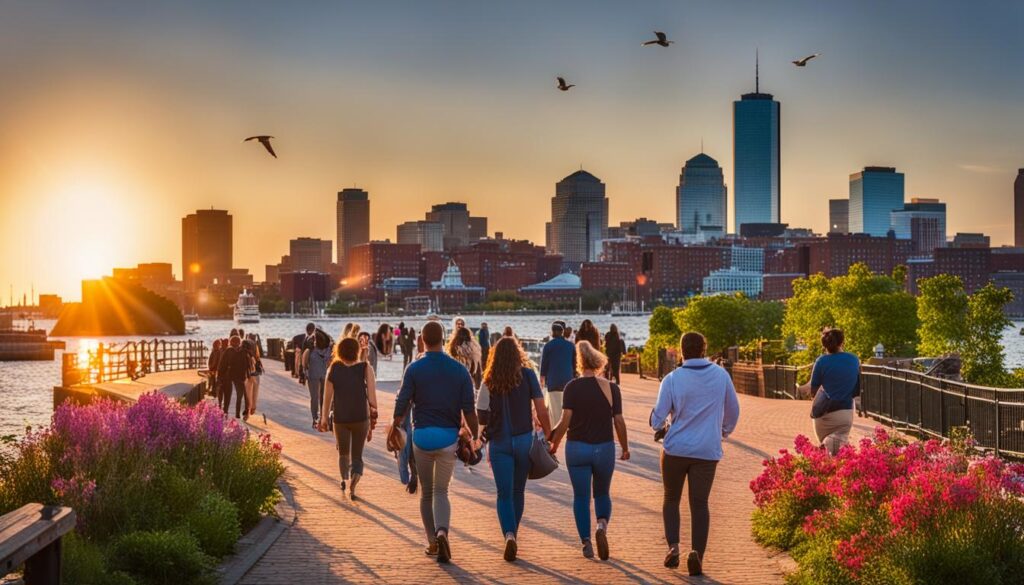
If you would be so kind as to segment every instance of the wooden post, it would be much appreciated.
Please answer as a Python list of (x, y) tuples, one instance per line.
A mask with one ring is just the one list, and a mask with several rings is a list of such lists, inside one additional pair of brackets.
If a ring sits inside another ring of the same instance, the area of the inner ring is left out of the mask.
[(61, 585), (62, 540), (58, 538), (27, 559), (24, 565), (24, 585)]

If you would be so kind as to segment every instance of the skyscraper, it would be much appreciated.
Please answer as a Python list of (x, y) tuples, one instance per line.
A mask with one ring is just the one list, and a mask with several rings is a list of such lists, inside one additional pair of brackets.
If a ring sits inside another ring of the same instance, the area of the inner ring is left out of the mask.
[(828, 233), (838, 233), (842, 234), (849, 233), (849, 199), (829, 199), (829, 228)]
[(755, 81), (755, 92), (741, 95), (741, 100), (734, 102), (734, 187), (735, 191), (734, 212), (735, 229), (738, 234), (743, 223), (780, 223), (780, 103), (774, 100), (773, 95), (759, 92), (759, 75), (756, 70)]
[(232, 238), (232, 216), (225, 210), (212, 209), (206, 210), (199, 210), (182, 218), (182, 267), (183, 279), (186, 291), (192, 292), (224, 279), (224, 276), (231, 272), (233, 261)]
[(290, 266), (292, 271), (305, 271), (325, 273), (329, 273), (332, 257), (332, 241), (316, 238), (300, 237), (289, 241), (289, 250)]
[(896, 172), (895, 168), (868, 166), (861, 171), (850, 175), (849, 190), (849, 229), (851, 233), (862, 233), (880, 237), (885, 237), (891, 228), (891, 212), (904, 206), (904, 174)]
[(1020, 168), (1014, 183), (1014, 242), (1016, 247), (1024, 247), (1024, 168)]
[(551, 223), (548, 232), (547, 253), (562, 255), (565, 262), (576, 263), (598, 260), (600, 241), (606, 237), (608, 229), (608, 200), (605, 194), (605, 185), (596, 177), (582, 169), (566, 177), (556, 184), (556, 193), (551, 202)]
[(430, 212), (426, 214), (426, 221), (441, 223), (443, 232), (444, 249), (449, 250), (465, 245), (469, 240), (469, 212), (466, 203), (449, 202), (448, 203), (433, 205)]
[(347, 188), (339, 192), (336, 210), (337, 218), (337, 263), (345, 270), (347, 266), (347, 257), (353, 247), (369, 242), (369, 221), (370, 209), (368, 194), (365, 190), (354, 188)]
[(900, 239), (910, 239), (913, 243), (913, 252), (917, 254), (924, 254), (931, 255), (935, 249), (946, 246), (946, 204), (936, 199), (913, 198), (910, 203), (905, 203), (902, 208), (891, 211), (891, 225), (896, 237)]
[(715, 159), (705, 154), (701, 153), (688, 160), (682, 170), (676, 196), (677, 218), (677, 226), (680, 231), (689, 234), (695, 233), (703, 226), (716, 226), (725, 229), (727, 222), (727, 192), (722, 170)]
[(437, 252), (443, 251), (443, 227), (440, 222), (420, 220), (418, 221), (408, 221), (397, 226), (397, 244), (418, 244), (424, 252), (432, 251)]

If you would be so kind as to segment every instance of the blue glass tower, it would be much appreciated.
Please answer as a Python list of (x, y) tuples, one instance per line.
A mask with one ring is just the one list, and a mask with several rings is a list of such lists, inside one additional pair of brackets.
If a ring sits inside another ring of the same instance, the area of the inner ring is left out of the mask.
[(684, 233), (696, 233), (704, 226), (716, 226), (725, 231), (727, 218), (726, 208), (727, 204), (726, 189), (721, 168), (715, 159), (702, 153), (687, 161), (681, 172), (676, 201), (677, 205), (677, 228)]
[(756, 223), (780, 223), (780, 103), (770, 94), (759, 92), (759, 75), (756, 75), (755, 92), (742, 95), (740, 100), (734, 102), (734, 186), (735, 192), (734, 213), (735, 229), (738, 234), (741, 224)]
[(864, 167), (862, 172), (851, 174), (849, 184), (849, 229), (851, 233), (862, 233), (880, 237), (886, 236), (891, 228), (892, 211), (904, 208), (904, 175), (891, 167), (872, 167)]

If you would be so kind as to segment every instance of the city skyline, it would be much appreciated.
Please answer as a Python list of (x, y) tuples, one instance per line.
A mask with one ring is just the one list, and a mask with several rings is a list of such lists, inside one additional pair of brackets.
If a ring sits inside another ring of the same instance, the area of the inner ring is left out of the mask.
[[(782, 222), (827, 232), (828, 199), (844, 195), (850, 173), (870, 165), (896, 166), (907, 176), (906, 197), (934, 197), (948, 203), (948, 232), (986, 232), (996, 245), (1013, 243), (1009, 216), (1024, 124), (1013, 112), (1024, 97), (1024, 86), (1011, 75), (1022, 7), (1001, 5), (982, 13), (951, 3), (929, 3), (929, 10), (877, 3), (845, 8), (790, 1), (778, 7), (686, 6), (664, 3), (579, 12), (584, 5), (508, 7), (420, 6), (338, 8), (314, 4), (300, 14), (282, 7), (243, 11), (241, 5), (200, 6), (191, 11), (160, 7), (93, 8), (14, 3), (0, 29), (5, 46), (0, 65), (11, 92), (0, 119), (0, 245), (0, 279), (19, 291), (53, 291), (75, 299), (82, 279), (141, 262), (167, 260), (181, 279), (179, 220), (187, 211), (216, 207), (235, 216), (235, 265), (257, 271), (300, 235), (336, 240), (332, 206), (338, 190), (354, 183), (372, 194), (371, 239), (393, 238), (396, 224), (421, 219), (422, 210), (435, 201), (464, 201), (506, 236), (541, 242), (553, 183), (581, 163), (607, 184), (610, 224), (643, 216), (671, 221), (679, 167), (705, 144), (732, 178), (731, 102), (753, 86), (753, 50), (760, 49), (761, 88), (786, 104), (782, 124)], [(256, 131), (274, 134), (279, 161), (238, 142)], [(638, 44), (657, 26), (678, 42), (659, 54), (641, 50)], [(564, 74), (578, 86), (564, 96), (551, 85), (555, 74)], [(823, 55), (803, 70), (788, 61), (812, 50)], [(369, 43), (385, 28), (394, 32), (384, 47)], [(489, 24), (496, 18), (509, 23), (499, 31)]]

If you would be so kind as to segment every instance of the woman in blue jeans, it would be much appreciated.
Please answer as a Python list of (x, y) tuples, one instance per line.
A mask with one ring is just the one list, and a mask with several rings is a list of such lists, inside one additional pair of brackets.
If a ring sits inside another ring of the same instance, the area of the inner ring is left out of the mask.
[(622, 451), (619, 458), (624, 461), (630, 458), (626, 426), (622, 413), (622, 400), (619, 386), (597, 376), (607, 365), (607, 357), (586, 341), (580, 341), (576, 347), (577, 369), (582, 375), (566, 385), (563, 393), (562, 416), (552, 436), (551, 452), (555, 454), (564, 435), (568, 434), (565, 457), (574, 493), (573, 511), (584, 557), (593, 559), (594, 551), (591, 539), (590, 499), (592, 495), (598, 527), (593, 538), (597, 541), (598, 556), (602, 561), (609, 558), (607, 531), (612, 509), (610, 486), (615, 464), (615, 447), (612, 430), (619, 440)]
[(534, 410), (546, 437), (550, 432), (551, 426), (538, 378), (529, 364), (529, 359), (515, 338), (503, 336), (490, 351), (477, 404), (478, 415), (485, 428), (482, 436), (488, 443), (488, 454), (497, 490), (497, 512), (501, 529), (505, 539), (504, 560), (511, 562), (517, 557), (517, 533), (524, 510), (525, 488), (530, 467), (530, 450), (533, 440), (533, 416)]

